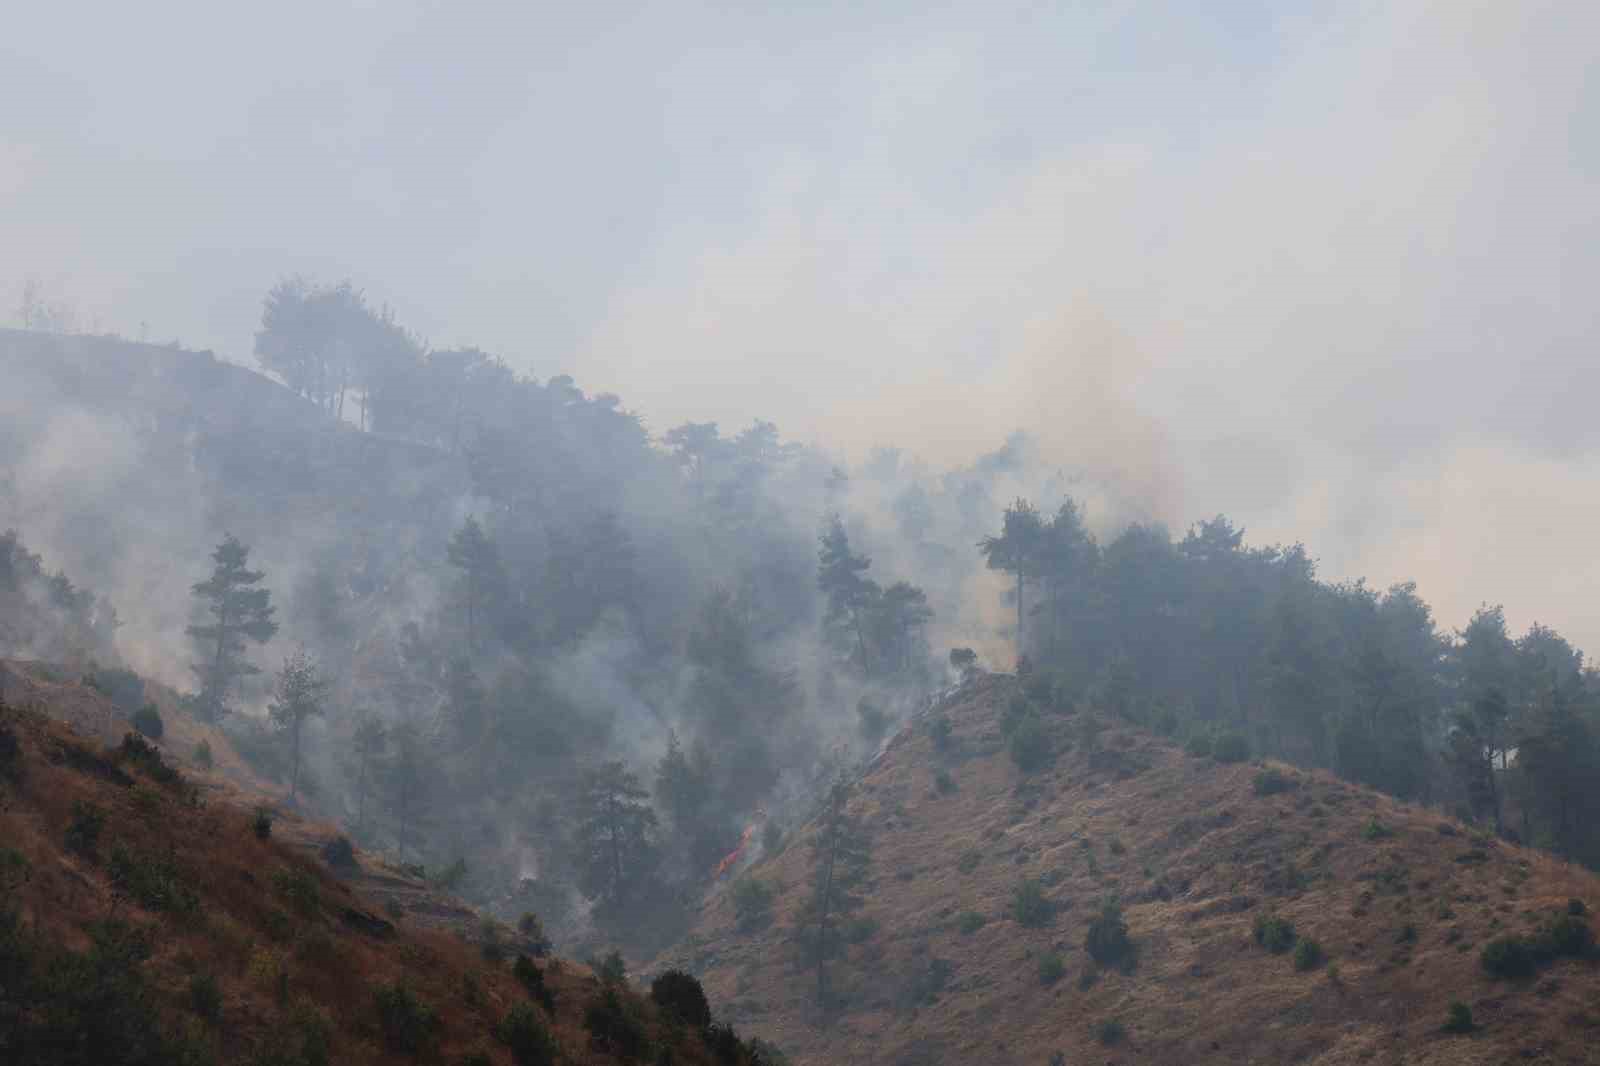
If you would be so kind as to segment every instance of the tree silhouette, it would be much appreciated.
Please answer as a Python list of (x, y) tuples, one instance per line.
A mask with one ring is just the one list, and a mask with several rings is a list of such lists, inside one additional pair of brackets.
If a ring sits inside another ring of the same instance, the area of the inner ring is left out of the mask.
[(226, 698), (236, 680), (261, 671), (243, 657), (249, 642), (264, 644), (278, 631), (268, 589), (256, 587), (265, 574), (247, 568), (249, 549), (229, 533), (212, 554), (215, 565), (212, 577), (191, 587), (194, 595), (206, 601), (206, 611), (213, 620), (209, 623), (190, 625), (186, 631), (207, 657), (191, 666), (201, 683), (198, 705), (202, 719), (215, 723), (227, 713)]

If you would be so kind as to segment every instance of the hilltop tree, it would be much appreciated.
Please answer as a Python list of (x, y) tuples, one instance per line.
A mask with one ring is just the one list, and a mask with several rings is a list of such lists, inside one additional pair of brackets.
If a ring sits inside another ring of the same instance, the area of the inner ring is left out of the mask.
[(1019, 498), (1004, 512), (1001, 535), (985, 536), (978, 545), (989, 569), (1010, 573), (1015, 576), (1016, 622), (1016, 646), (1019, 656), (1025, 651), (1024, 636), (1025, 593), (1027, 580), (1037, 574), (1040, 566), (1045, 528), (1038, 511), (1025, 499)]
[(925, 659), (927, 650), (923, 635), (924, 629), (933, 616), (923, 589), (901, 580), (885, 589), (880, 597), (876, 614), (879, 643), (885, 651), (883, 657), (902, 673), (912, 670), (919, 656)]
[(831, 788), (810, 845), (813, 868), (812, 891), (803, 912), (807, 941), (816, 971), (817, 998), (820, 1010), (827, 1011), (827, 963), (833, 948), (832, 939), (833, 927), (839, 917), (857, 909), (863, 901), (859, 891), (870, 863), (869, 843), (860, 822), (847, 810), (851, 790), (841, 781)]
[(291, 742), (291, 803), (297, 798), (303, 726), (310, 717), (322, 716), (330, 682), (321, 676), (317, 662), (302, 647), (285, 657), (276, 679), (273, 702), (269, 705), (269, 717), (278, 730), (288, 732)]
[(716, 422), (697, 423), (688, 422), (667, 432), (663, 438), (664, 443), (671, 447), (679, 463), (687, 472), (695, 487), (696, 499), (703, 502), (708, 464), (714, 463), (729, 447), (728, 443), (720, 438)]
[(877, 607), (881, 594), (880, 586), (863, 575), (870, 566), (870, 558), (852, 552), (848, 535), (839, 516), (833, 513), (829, 518), (820, 539), (818, 559), (818, 586), (826, 598), (825, 625), (835, 629), (847, 628), (854, 637), (862, 673), (870, 673), (865, 624), (868, 615)]
[(212, 622), (187, 626), (187, 632), (207, 658), (191, 666), (201, 683), (198, 705), (202, 719), (215, 723), (227, 713), (226, 702), (230, 689), (241, 678), (261, 672), (243, 656), (249, 643), (266, 644), (278, 630), (268, 588), (257, 587), (265, 574), (248, 568), (249, 549), (229, 533), (212, 554), (215, 565), (212, 577), (191, 587), (194, 595), (204, 601)]
[(475, 650), (478, 646), (479, 622), (486, 610), (489, 599), (504, 583), (504, 575), (497, 547), (474, 518), (470, 516), (449, 542), (447, 553), (450, 564), (461, 570), (463, 575), (468, 645)]
[(584, 774), (579, 822), (575, 843), (580, 887), (586, 897), (597, 902), (603, 910), (613, 913), (625, 906), (646, 885), (658, 862), (654, 838), (658, 820), (648, 801), (649, 794), (621, 761), (609, 761)]
[(1040, 577), (1045, 587), (1050, 627), (1048, 648), (1052, 658), (1059, 653), (1061, 624), (1064, 602), (1071, 593), (1080, 589), (1092, 573), (1097, 553), (1096, 544), (1084, 526), (1081, 512), (1076, 502), (1069, 498), (1063, 502), (1054, 516), (1040, 528), (1038, 547), (1038, 565)]

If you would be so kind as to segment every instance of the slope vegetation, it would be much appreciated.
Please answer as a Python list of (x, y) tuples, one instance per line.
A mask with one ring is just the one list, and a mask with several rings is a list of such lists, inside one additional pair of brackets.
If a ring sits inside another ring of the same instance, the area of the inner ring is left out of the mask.
[[(26, 709), (0, 701), (0, 1061), (28, 1066), (242, 1063), (279, 1066), (420, 1061), (458, 1063), (763, 1063), (729, 1028), (663, 1009), (616, 974), (544, 957), (535, 926), (520, 932), (486, 923), (473, 929), (475, 943), (434, 918), (472, 913), (399, 873), (384, 870), (362, 855), (323, 849), (331, 834), (292, 818), (264, 819), (242, 790), (222, 777), (177, 769), (172, 759), (133, 733), (111, 748), (67, 723), (78, 719), (98, 733), (117, 720), (117, 709), (87, 686), (46, 679), (47, 667), (12, 663), (9, 688), (32, 693)], [(364, 888), (390, 882), (390, 901), (380, 905)]]
[(868, 831), (872, 859), (862, 907), (840, 920), (829, 980), (838, 1002), (827, 1016), (816, 1008), (816, 977), (803, 949), (804, 905), (813, 883), (812, 824), (744, 876), (772, 890), (770, 912), (759, 906), (763, 893), (737, 884), (707, 902), (693, 934), (657, 964), (690, 968), (741, 1025), (779, 1043), (801, 1063), (1343, 1063), (1592, 1062), (1600, 1024), (1588, 906), (1600, 902), (1597, 878), (1550, 855), (1501, 843), (1425, 808), (1405, 805), (1320, 773), (1194, 756), (1170, 742), (1084, 713), (1049, 712), (1032, 742), (1058, 754), (1031, 775), (1020, 771), (1002, 732), (1020, 685), (1008, 675), (976, 676), (890, 745), (854, 787), (850, 808)]

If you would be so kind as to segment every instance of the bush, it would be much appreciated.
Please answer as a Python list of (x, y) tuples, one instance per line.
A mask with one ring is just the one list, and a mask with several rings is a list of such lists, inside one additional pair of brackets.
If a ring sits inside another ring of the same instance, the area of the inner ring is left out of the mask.
[(1096, 1028), (1095, 1035), (1100, 1043), (1108, 1047), (1118, 1044), (1126, 1038), (1126, 1030), (1122, 1023), (1115, 1019), (1108, 1019), (1100, 1023)]
[(120, 668), (104, 668), (96, 670), (85, 679), (89, 686), (103, 693), (121, 710), (129, 712), (141, 707), (145, 700), (145, 683), (134, 671)]
[(1320, 965), (1325, 960), (1325, 954), (1319, 942), (1309, 937), (1303, 937), (1297, 941), (1292, 958), (1294, 969), (1298, 971), (1309, 971)]
[(132, 714), (129, 720), (131, 725), (142, 735), (153, 740), (159, 740), (164, 734), (164, 723), (158, 709), (152, 704), (148, 704)]
[(1224, 763), (1237, 763), (1247, 761), (1251, 756), (1251, 748), (1247, 739), (1241, 733), (1227, 732), (1217, 736), (1212, 745), (1211, 754), (1216, 761)]
[(479, 925), (479, 942), (480, 954), (485, 961), (497, 963), (505, 958), (507, 951), (500, 934), (500, 927), (493, 919), (483, 918)]
[(1282, 954), (1294, 946), (1296, 939), (1296, 932), (1292, 923), (1285, 919), (1276, 916), (1258, 915), (1254, 925), (1254, 937), (1256, 942), (1270, 952), (1276, 954)]
[(208, 974), (194, 974), (189, 981), (188, 988), (191, 1007), (197, 1015), (210, 1022), (215, 1022), (220, 1016), (222, 1001), (220, 988), (214, 977)]
[(416, 1055), (431, 1045), (438, 1027), (438, 1018), (432, 1007), (417, 998), (403, 982), (381, 985), (374, 992), (374, 1001), (379, 1026), (385, 1046), (392, 1051)]
[(768, 882), (746, 875), (737, 880), (732, 887), (732, 896), (738, 928), (746, 932), (764, 927), (770, 921), (772, 906), (776, 892)]
[(265, 840), (270, 838), (273, 826), (273, 820), (271, 812), (265, 807), (257, 807), (253, 822), (253, 832), (258, 839)]
[(513, 964), (513, 975), (533, 1000), (541, 1005), (548, 1011), (554, 1012), (554, 992), (545, 984), (544, 973), (527, 955), (519, 954)]
[(358, 866), (353, 847), (347, 836), (339, 835), (327, 841), (321, 849), (321, 856), (329, 866), (339, 869), (353, 869)]
[(1532, 976), (1537, 968), (1537, 959), (1531, 943), (1519, 937), (1509, 936), (1493, 940), (1484, 947), (1480, 955), (1480, 963), (1483, 969), (1495, 977), (1514, 979)]
[(523, 938), (534, 957), (544, 957), (549, 951), (551, 943), (538, 916), (533, 911), (523, 912), (517, 923), (517, 931)]
[(1066, 967), (1060, 956), (1052, 952), (1041, 957), (1038, 969), (1040, 983), (1045, 986), (1054, 985), (1065, 973)]
[(951, 723), (947, 716), (940, 714), (930, 720), (928, 727), (928, 733), (932, 741), (935, 750), (942, 753), (948, 750), (952, 736), (953, 728)]
[(1120, 908), (1116, 902), (1108, 900), (1102, 907), (1101, 911), (1090, 924), (1086, 937), (1085, 946), (1091, 957), (1102, 965), (1110, 965), (1133, 960), (1134, 949)]
[(624, 983), (627, 978), (626, 963), (619, 950), (613, 949), (599, 959), (591, 960), (591, 964), (600, 980), (607, 985)]
[(858, 729), (861, 739), (870, 745), (877, 745), (883, 738), (888, 729), (889, 717), (885, 711), (863, 698), (857, 705)]
[(1054, 916), (1054, 904), (1045, 896), (1040, 880), (1032, 878), (1022, 878), (1013, 889), (1011, 908), (1012, 917), (1018, 924), (1028, 928), (1038, 928), (1049, 924)]
[(70, 820), (65, 835), (65, 844), (68, 849), (86, 857), (94, 857), (98, 840), (105, 823), (105, 812), (97, 805), (80, 799), (73, 802)]
[(1212, 755), (1213, 747), (1212, 737), (1208, 734), (1201, 733), (1192, 737), (1186, 742), (1185, 750), (1189, 755), (1206, 759)]
[(496, 1037), (506, 1045), (518, 1066), (551, 1066), (558, 1061), (558, 1048), (543, 1020), (531, 1006), (525, 1003), (513, 1006), (496, 1026)]
[[(14, 781), (21, 776), (22, 765), (20, 744), (15, 731), (9, 724), (0, 721), (0, 776)], [(7, 710), (4, 702), (0, 699), (0, 714)]]
[(666, 971), (654, 979), (651, 985), (651, 999), (657, 1006), (683, 1023), (699, 1029), (709, 1026), (711, 1021), (711, 1011), (701, 983), (692, 975), (682, 970), (673, 969)]
[(114, 894), (135, 901), (147, 910), (181, 915), (196, 912), (200, 903), (198, 895), (186, 883), (171, 854), (166, 855), (137, 852), (118, 846), (113, 848), (107, 867)]
[(291, 907), (304, 917), (313, 917), (321, 906), (320, 892), (316, 879), (305, 870), (289, 867), (283, 867), (273, 873), (271, 880), (275, 889)]
[(124, 735), (118, 753), (120, 758), (133, 764), (154, 781), (162, 785), (171, 787), (182, 784), (182, 776), (175, 768), (166, 764), (159, 750), (151, 745), (141, 733), (131, 732)]
[(1291, 777), (1274, 768), (1269, 767), (1258, 771), (1253, 780), (1253, 790), (1257, 796), (1268, 796), (1282, 793), (1292, 790), (1297, 786), (1297, 782)]
[(627, 1008), (615, 987), (607, 987), (600, 995), (589, 1003), (584, 1012), (584, 1026), (596, 1040), (627, 1061), (636, 1058), (643, 1051), (647, 1038), (643, 1025)]
[(975, 849), (968, 849), (961, 857), (956, 864), (959, 872), (963, 874), (970, 874), (975, 871), (982, 860), (982, 853)]
[(1013, 762), (1025, 773), (1033, 773), (1048, 767), (1054, 760), (1055, 754), (1051, 734), (1039, 716), (1029, 713), (1010, 734), (1009, 751)]
[(934, 781), (935, 790), (942, 795), (948, 795), (958, 790), (957, 782), (948, 771), (940, 770), (935, 774)]
[(1567, 913), (1553, 918), (1538, 933), (1538, 952), (1543, 958), (1551, 960), (1562, 957), (1585, 958), (1593, 952), (1595, 944), (1594, 933), (1582, 918)]
[(985, 916), (975, 911), (968, 910), (959, 915), (957, 919), (957, 929), (964, 935), (971, 935), (983, 927), (987, 922)]
[(1447, 1019), (1442, 1029), (1446, 1032), (1456, 1034), (1471, 1032), (1475, 1027), (1471, 1010), (1467, 1004), (1458, 1000), (1450, 1003), (1448, 1010)]
[(1383, 823), (1376, 816), (1372, 816), (1363, 827), (1362, 832), (1363, 838), (1369, 841), (1375, 841), (1393, 836), (1392, 830)]
[(208, 740), (203, 739), (196, 744), (191, 759), (200, 768), (208, 770), (212, 768), (214, 764), (213, 752)]

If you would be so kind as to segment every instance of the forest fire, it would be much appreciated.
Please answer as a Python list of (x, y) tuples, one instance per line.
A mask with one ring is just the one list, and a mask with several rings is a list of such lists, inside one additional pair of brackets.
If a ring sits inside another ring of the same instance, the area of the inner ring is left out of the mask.
[(758, 808), (751, 821), (742, 832), (739, 845), (719, 862), (713, 872), (712, 881), (719, 881), (732, 869), (739, 865), (745, 856), (756, 833), (766, 818), (766, 810)]

